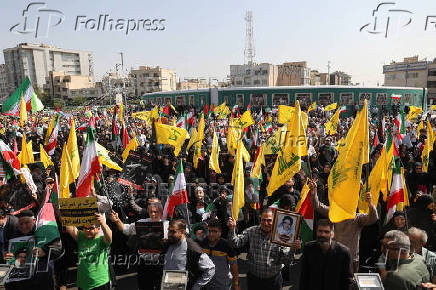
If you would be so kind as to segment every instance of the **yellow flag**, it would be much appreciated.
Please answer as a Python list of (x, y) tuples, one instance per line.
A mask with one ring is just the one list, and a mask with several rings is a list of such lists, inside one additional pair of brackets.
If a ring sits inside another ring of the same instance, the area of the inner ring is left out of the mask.
[(431, 107), (431, 111), (436, 111), (436, 105), (432, 105)]
[(423, 127), (423, 121), (421, 120), (417, 128), (417, 135), (418, 141), (420, 137), (420, 132), (422, 128), (423, 130), (424, 125)]
[(99, 161), (101, 164), (105, 165), (109, 168), (114, 169), (120, 171), (122, 171), (122, 169), (116, 162), (112, 161), (109, 155), (109, 151), (104, 147), (96, 142), (95, 144), (96, 146), (96, 150), (98, 155)]
[(301, 168), (301, 156), (307, 156), (307, 141), (305, 131), (302, 124), (301, 109), (298, 101), (297, 100), (293, 117), (288, 126), (288, 130), (283, 148), (280, 148), (272, 173), (270, 181), (267, 188), (268, 197), (277, 189), (296, 174)]
[(40, 145), (40, 160), (43, 164), (46, 169), (49, 165), (55, 166), (54, 165), (50, 158), (44, 149), (43, 145), (41, 143)]
[(158, 106), (156, 105), (151, 112), (152, 112), (151, 114), (153, 119), (158, 119), (159, 117), (159, 115)]
[(196, 129), (194, 127), (191, 134), (191, 137), (188, 144), (186, 148), (186, 150), (189, 150), (194, 144), (197, 140), (198, 134)]
[(194, 168), (198, 168), (198, 159), (200, 158), (201, 152), (201, 147), (203, 142), (204, 136), (204, 114), (202, 114), (198, 127), (197, 135), (197, 139), (195, 144), (194, 147), (194, 151), (193, 158)]
[[(140, 145), (140, 144), (137, 139), (136, 136), (133, 136), (132, 141), (131, 139), (128, 145), (127, 145), (122, 154), (123, 162), (124, 163), (127, 159), (129, 155), (130, 151), (136, 151), (138, 146)], [(160, 143), (163, 144), (169, 144), (167, 143)], [(158, 139), (158, 144), (159, 142), (159, 137)], [(176, 156), (179, 154), (175, 154)], [(168, 125), (163, 125), (166, 126)], [(156, 131), (157, 133), (157, 130)], [(180, 151), (180, 148), (179, 149)]]
[(157, 144), (167, 144), (171, 145), (175, 147), (174, 152), (175, 156), (179, 156), (178, 155), (181, 149), (181, 147), (184, 143), (186, 138), (187, 131), (184, 129), (162, 124), (155, 122), (156, 130)]
[(335, 148), (339, 153), (340, 151), (345, 145), (345, 140), (343, 136), (342, 138), (337, 141)]
[(234, 191), (232, 205), (232, 217), (236, 220), (238, 220), (239, 211), (244, 205), (244, 175), (242, 153), (242, 140), (239, 140), (237, 147), (236, 160), (234, 172)]
[[(288, 124), (293, 117), (292, 117), (295, 110), (295, 107), (288, 106), (284, 105), (279, 105), (278, 112), (278, 122), (282, 124)], [(308, 125), (308, 117), (306, 112), (301, 111), (302, 123), (304, 129), (306, 129)]]
[[(377, 207), (380, 191), (383, 195), (387, 195), (387, 168), (386, 155), (387, 157), (386, 147), (384, 146), (377, 161), (375, 165), (371, 171), (368, 180), (368, 189), (372, 194), (372, 198), (373, 204)], [(358, 204), (358, 208), (360, 213), (369, 213), (369, 208), (367, 203), (365, 200), (366, 182), (360, 190), (360, 196)]]
[(26, 104), (24, 100), (23, 96), (21, 96), (20, 111), (20, 125), (22, 128), (24, 124), (27, 120), (27, 113)]
[(336, 109), (337, 107), (337, 103), (332, 103), (334, 104), (331, 104), (325, 107), (324, 111), (331, 111)]
[(234, 156), (235, 156), (237, 148), (236, 138), (235, 137), (233, 131), (235, 130), (232, 117), (231, 117), (228, 124), (228, 127), (226, 139), (226, 143), (229, 154), (230, 153)]
[(34, 156), (32, 146), (32, 141), (28, 141), (26, 147), (27, 145), (27, 150), (28, 158), (30, 162), (28, 163), (32, 163), (36, 162), (34, 160)]
[(266, 165), (264, 155), (264, 150), (265, 144), (262, 144), (259, 150), (259, 152), (255, 161), (251, 172), (250, 177), (257, 179), (260, 179), (262, 174), (261, 169), (261, 165)]
[(425, 145), (421, 155), (422, 159), (422, 171), (424, 172), (428, 172), (428, 169), (430, 154), (432, 150), (433, 152), (434, 136), (433, 130), (430, 123), (428, 119), (427, 120), (427, 137)]
[(403, 186), (404, 202), (401, 202), (397, 203), (396, 209), (399, 211), (404, 211), (404, 207), (406, 206), (410, 206), (408, 194), (407, 187), (405, 181), (404, 173), (404, 169), (405, 168), (401, 167), (401, 174)]
[(146, 121), (146, 123), (149, 127), (152, 124), (153, 120), (153, 111), (143, 111), (141, 112), (136, 112), (131, 115), (133, 118), (137, 118)]
[(124, 122), (123, 117), (123, 108), (124, 108), (122, 100), (121, 101), (119, 105), (118, 114), (118, 116), (120, 121), (123, 122)]
[(414, 106), (410, 106), (410, 110), (408, 115), (407, 120), (411, 121), (415, 119), (420, 115), (418, 114), (422, 114), (423, 111), (422, 108)]
[(48, 129), (47, 128), (46, 135), (44, 141), (44, 146), (46, 146), (48, 144), (52, 131), (54, 127), (55, 120), (55, 116), (53, 115), (51, 118)]
[(67, 143), (67, 150), (71, 161), (71, 165), (73, 180), (74, 180), (79, 177), (80, 167), (80, 160), (78, 148), (77, 141), (75, 126), (74, 119), (72, 119), (71, 122), (71, 126), (69, 135)]
[(359, 198), (360, 185), (362, 169), (362, 165), (369, 162), (369, 147), (368, 120), (367, 103), (366, 100), (363, 109), (358, 115), (354, 121), (352, 126), (347, 135), (345, 141), (345, 146), (339, 153), (339, 155), (328, 177), (328, 194), (330, 205), (329, 218), (333, 223), (337, 223), (347, 219), (353, 219), (355, 216)]
[(284, 145), (288, 125), (286, 123), (285, 125), (281, 127), (276, 131), (275, 131), (271, 137), (269, 137), (265, 143), (264, 154), (265, 155), (277, 154), (282, 146)]
[(219, 163), (218, 159), (220, 150), (220, 147), (218, 143), (218, 139), (215, 130), (214, 132), (212, 146), (212, 150), (211, 155), (209, 161), (209, 168), (213, 170), (217, 173), (221, 173), (221, 171), (219, 167)]
[(4, 127), (0, 129), (0, 134), (5, 135), (5, 133), (6, 127)]
[(325, 124), (325, 128), (327, 136), (328, 135), (333, 135), (337, 133), (337, 129), (339, 121), (339, 118), (340, 110), (339, 108), (331, 118), (330, 121)]
[(204, 115), (203, 113), (199, 122), (197, 133), (198, 134), (197, 137), (201, 144), (204, 138)]
[(69, 186), (74, 180), (71, 170), (71, 161), (68, 154), (66, 147), (66, 145), (64, 142), (61, 159), (60, 176), (59, 185), (60, 197), (63, 198), (69, 198), (70, 196)]
[(309, 107), (307, 112), (309, 112), (316, 109), (317, 107), (317, 106), (316, 102), (313, 102)]
[(226, 102), (223, 103), (215, 108), (214, 110), (214, 114), (216, 115), (218, 119), (223, 119), (225, 118), (231, 113), (229, 109), (226, 105)]
[(245, 128), (254, 124), (254, 121), (251, 114), (250, 110), (248, 110), (244, 112), (241, 117), (234, 120), (234, 126), (236, 126), (240, 128), (242, 130), (246, 129)]
[(23, 134), (21, 148), (22, 149), (19, 155), (20, 163), (21, 163), (21, 167), (25, 167), (27, 164), (32, 163), (32, 162), (29, 156), (30, 156), (28, 150), (29, 147), (27, 146), (26, 137), (24, 133)]

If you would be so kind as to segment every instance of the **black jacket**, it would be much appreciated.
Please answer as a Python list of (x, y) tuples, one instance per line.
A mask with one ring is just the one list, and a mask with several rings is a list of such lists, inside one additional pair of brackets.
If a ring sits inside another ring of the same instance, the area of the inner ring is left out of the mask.
[(351, 290), (353, 286), (353, 282), (352, 261), (350, 252), (348, 248), (340, 243), (333, 241), (330, 248), (325, 255), (324, 255), (320, 246), (317, 241), (313, 241), (306, 244), (304, 250), (302, 258), (302, 267), (300, 279), (300, 290)]

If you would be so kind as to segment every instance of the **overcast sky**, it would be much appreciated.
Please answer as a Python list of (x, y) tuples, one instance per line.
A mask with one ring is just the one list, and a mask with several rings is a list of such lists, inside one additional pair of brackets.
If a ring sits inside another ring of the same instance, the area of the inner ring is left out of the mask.
[[(125, 68), (136, 67), (142, 65), (166, 67), (175, 70), (178, 76), (183, 78), (212, 77), (223, 79), (229, 74), (229, 65), (244, 63), (245, 29), (244, 15), (247, 10), (253, 10), (254, 25), (255, 61), (278, 64), (291, 61), (307, 61), (309, 68), (327, 72), (327, 62), (331, 60), (331, 71), (340, 70), (351, 74), (353, 82), (375, 85), (383, 82), (382, 66), (394, 60), (400, 61), (403, 57), (417, 55), (432, 61), (436, 56), (436, 0), (394, 1), (396, 5), (383, 5), (377, 14), (378, 20), (375, 30), (373, 12), (382, 1), (366, 0), (291, 1), (287, 0), (224, 0), (216, 1), (198, 0), (120, 1), (110, 0), (40, 1), (47, 4), (47, 8), (61, 11), (64, 16), (63, 23), (49, 29), (47, 36), (35, 38), (33, 33), (23, 34), (9, 32), (12, 26), (23, 22), (22, 12), (31, 1), (2, 0), (0, 23), (1, 49), (12, 47), (21, 42), (47, 43), (58, 47), (93, 51), (95, 76), (97, 80), (110, 70), (114, 70), (115, 64), (120, 62), (119, 52), (124, 52)], [(157, 31), (135, 30), (126, 35), (126, 31), (92, 31), (84, 29), (84, 22), (90, 19), (98, 19), (100, 14), (108, 14), (111, 19), (135, 19), (131, 23), (146, 19), (162, 20)], [(78, 15), (80, 20), (80, 31), (74, 30)], [(385, 35), (387, 17), (390, 17), (387, 39)], [(429, 22), (425, 31), (427, 16), (434, 16)], [(35, 19), (36, 12), (32, 10), (30, 18)], [(41, 16), (41, 22), (46, 21), (45, 16)], [(361, 26), (368, 24), (360, 33)], [(0, 62), (5, 62), (1, 53)], [(53, 23), (58, 19), (53, 15)]]

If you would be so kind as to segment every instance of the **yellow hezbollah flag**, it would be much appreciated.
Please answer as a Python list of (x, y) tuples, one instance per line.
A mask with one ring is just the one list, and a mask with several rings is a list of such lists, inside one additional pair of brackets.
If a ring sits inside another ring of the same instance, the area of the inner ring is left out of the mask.
[(209, 168), (213, 170), (217, 173), (221, 173), (221, 171), (219, 167), (219, 162), (218, 160), (220, 149), (218, 142), (218, 140), (215, 130), (214, 132), (212, 146), (212, 150), (210, 159), (209, 160)]
[(55, 166), (54, 165), (50, 158), (44, 149), (43, 145), (41, 143), (40, 145), (40, 160), (43, 164), (46, 169), (49, 165)]
[(432, 150), (433, 152), (434, 136), (433, 130), (430, 123), (428, 119), (427, 120), (427, 139), (423, 150), (421, 155), (423, 163), (422, 164), (422, 171), (424, 172), (428, 172), (428, 169), (430, 154)]
[(282, 146), (284, 145), (288, 125), (286, 124), (280, 128), (276, 131), (275, 131), (271, 137), (269, 137), (265, 143), (264, 154), (265, 155), (277, 154)]
[(340, 109), (338, 109), (328, 122), (325, 125), (326, 134), (329, 135), (333, 135), (337, 133), (337, 129), (339, 121), (339, 119)]
[[(122, 169), (116, 162), (112, 161), (109, 155), (109, 151), (104, 147), (96, 142), (95, 144), (96, 146), (96, 150), (98, 155), (99, 161), (101, 164), (105, 165), (109, 168), (114, 169), (120, 171), (122, 171)], [(132, 139), (131, 143), (133, 141)]]
[(201, 152), (201, 147), (203, 142), (204, 136), (204, 114), (202, 114), (198, 127), (197, 135), (197, 139), (194, 148), (193, 160), (194, 166), (196, 169), (198, 166), (198, 159), (200, 158)]
[(51, 118), (48, 129), (47, 130), (46, 135), (44, 141), (44, 146), (46, 146), (48, 144), (50, 136), (51, 136), (52, 131), (54, 127), (55, 120), (55, 116), (53, 115)]
[(420, 132), (422, 128), (423, 130), (424, 125), (423, 127), (423, 121), (421, 120), (417, 128), (417, 135), (418, 141), (420, 137)]
[(197, 140), (197, 138), (198, 134), (196, 129), (194, 127), (191, 134), (191, 137), (188, 144), (186, 148), (186, 150), (189, 150), (194, 144)]
[(186, 138), (187, 131), (184, 129), (162, 124), (155, 122), (156, 130), (157, 144), (168, 144), (174, 146), (174, 153), (176, 157), (177, 157)]
[(332, 103), (334, 104), (331, 104), (325, 107), (324, 111), (331, 111), (336, 109), (337, 107), (337, 103)]
[(228, 107), (226, 106), (226, 102), (223, 103), (215, 108), (214, 110), (214, 114), (216, 115), (218, 119), (223, 119), (227, 117), (230, 113), (230, 111)]
[(153, 120), (153, 111), (143, 111), (141, 112), (136, 112), (131, 115), (133, 118), (137, 118), (146, 121), (147, 126), (148, 125), (151, 125)]
[(245, 128), (254, 124), (254, 121), (251, 114), (250, 110), (248, 110), (244, 112), (240, 118), (234, 120), (234, 125), (238, 127), (242, 130), (246, 129)]
[(67, 143), (67, 149), (71, 162), (71, 167), (73, 179), (74, 180), (79, 177), (80, 167), (80, 160), (78, 148), (77, 141), (75, 126), (74, 120), (72, 117), (71, 122), (71, 126), (69, 135)]
[(69, 198), (70, 196), (69, 186), (74, 180), (73, 175), (72, 177), (71, 162), (66, 147), (67, 147), (65, 143), (64, 144), (61, 159), (60, 176), (59, 187), (60, 193), (60, 197), (63, 198)]
[(309, 107), (307, 112), (309, 112), (316, 109), (317, 107), (317, 106), (316, 102), (313, 102)]
[[(140, 145), (135, 135), (134, 135), (132, 139), (129, 143), (124, 150), (122, 154), (123, 162), (124, 163), (129, 155), (130, 151), (136, 151), (138, 146)], [(165, 126), (167, 126), (166, 124)], [(179, 149), (180, 151), (180, 148)], [(176, 155), (177, 157), (177, 154)]]
[(289, 131), (287, 133), (284, 148), (280, 148), (280, 150), (272, 172), (271, 178), (267, 188), (268, 197), (277, 189), (296, 174), (301, 168), (301, 156), (307, 156), (307, 143), (305, 131), (302, 124), (301, 109), (298, 101), (297, 100), (293, 117), (288, 126)]
[(20, 125), (22, 128), (24, 124), (27, 120), (27, 113), (26, 104), (24, 100), (23, 96), (21, 96), (20, 111)]
[(360, 185), (362, 169), (362, 165), (369, 162), (369, 147), (367, 102), (365, 102), (363, 109), (358, 115), (355, 120), (345, 139), (345, 146), (339, 153), (339, 155), (328, 177), (328, 194), (330, 205), (329, 218), (333, 223), (337, 223), (347, 219), (354, 219), (359, 198)]
[(239, 211), (244, 205), (244, 177), (242, 153), (242, 138), (238, 142), (237, 149), (236, 160), (234, 172), (234, 191), (232, 205), (232, 217), (236, 220), (238, 220)]
[(253, 167), (251, 171), (250, 177), (257, 179), (260, 179), (261, 177), (261, 165), (266, 165), (264, 155), (264, 150), (265, 144), (262, 144), (259, 150), (259, 153), (254, 163)]
[(19, 157), (20, 163), (21, 163), (21, 167), (25, 167), (27, 164), (32, 163), (32, 161), (28, 150), (29, 148), (26, 141), (26, 137), (24, 133), (23, 134), (21, 148), (22, 149), (18, 157)]
[(407, 120), (411, 121), (415, 119), (420, 115), (418, 114), (422, 114), (423, 111), (422, 108), (414, 106), (410, 106), (410, 110), (408, 115)]
[(32, 148), (32, 141), (29, 141), (26, 146), (27, 147), (27, 151), (28, 157), (30, 162), (28, 163), (32, 163), (36, 162), (34, 160), (34, 156)]
[[(278, 123), (284, 124), (288, 124), (293, 117), (292, 117), (295, 110), (295, 107), (288, 106), (284, 105), (279, 105), (278, 112)], [(302, 123), (304, 129), (306, 129), (308, 125), (308, 117), (306, 112), (301, 111)]]
[(204, 138), (204, 115), (203, 113), (199, 122), (197, 133), (197, 137), (201, 144)]
[[(371, 171), (368, 180), (368, 189), (372, 194), (372, 200), (374, 205), (377, 206), (380, 192), (387, 196), (387, 168), (386, 155), (387, 157), (386, 147), (384, 146), (376, 163), (374, 167)], [(358, 204), (358, 208), (360, 213), (369, 213), (369, 208), (367, 203), (365, 200), (366, 182), (365, 185), (361, 188), (360, 192), (360, 196)]]
[(436, 111), (436, 105), (432, 105), (431, 107), (431, 111)]

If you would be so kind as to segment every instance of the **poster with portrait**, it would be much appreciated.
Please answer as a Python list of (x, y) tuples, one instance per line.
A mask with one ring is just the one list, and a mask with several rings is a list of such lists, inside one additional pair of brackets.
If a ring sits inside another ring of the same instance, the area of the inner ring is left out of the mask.
[(150, 252), (155, 253), (159, 253), (163, 250), (164, 246), (162, 240), (167, 237), (168, 227), (168, 222), (145, 222), (139, 221), (135, 223), (136, 236), (138, 237), (138, 246), (139, 252), (144, 253)]
[(31, 278), (34, 272), (36, 263), (36, 258), (33, 254), (33, 249), (35, 246), (35, 240), (33, 236), (23, 236), (25, 237), (14, 238), (9, 241), (9, 245), (8, 252), (13, 253), (13, 257), (9, 262), (9, 264), (14, 266), (13, 267), (10, 272), (7, 280), (8, 282), (17, 281), (23, 280)]
[(274, 220), (271, 238), (271, 242), (277, 244), (288, 247), (291, 246), (295, 239), (298, 239), (301, 221), (302, 216), (299, 214), (294, 212), (277, 209), (275, 212)]

